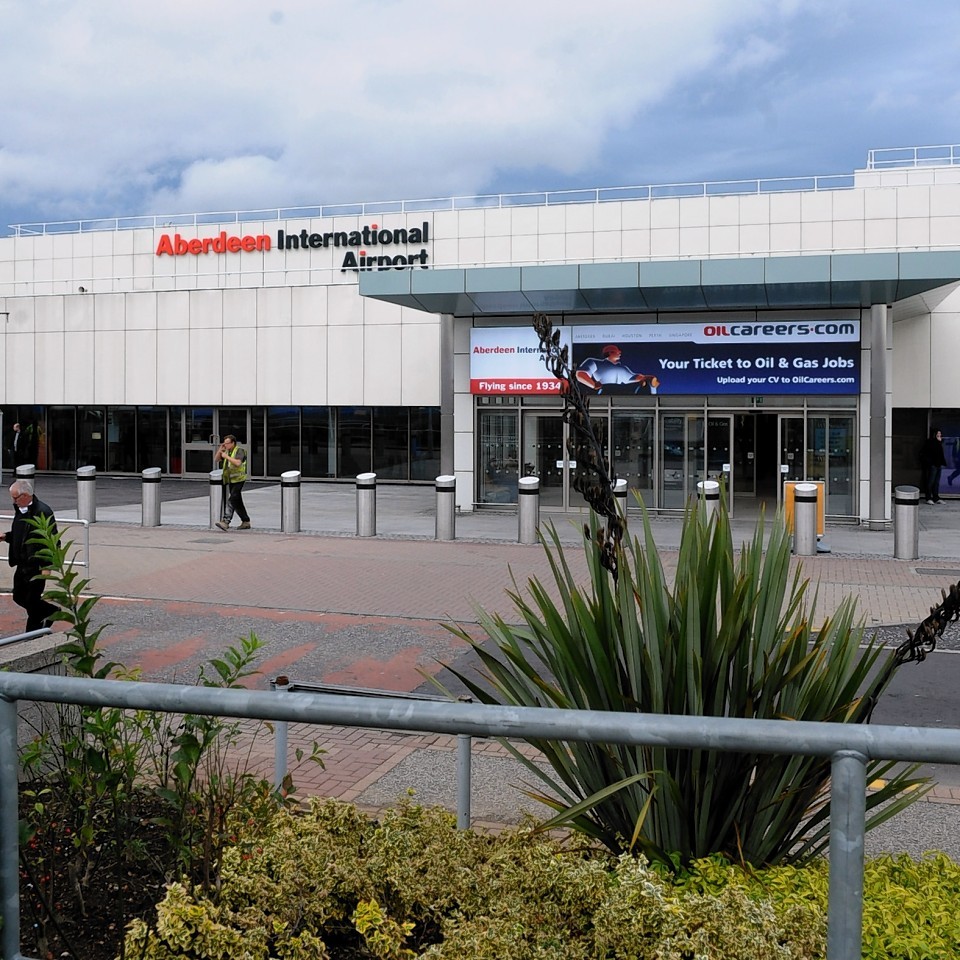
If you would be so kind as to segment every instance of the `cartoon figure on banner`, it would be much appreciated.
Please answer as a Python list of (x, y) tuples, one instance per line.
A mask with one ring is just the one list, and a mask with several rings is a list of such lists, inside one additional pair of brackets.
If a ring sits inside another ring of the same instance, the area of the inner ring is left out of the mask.
[(602, 348), (602, 358), (588, 358), (581, 363), (576, 372), (578, 382), (602, 395), (604, 386), (636, 383), (635, 394), (656, 394), (661, 382), (655, 375), (633, 373), (631, 369), (621, 363), (622, 351), (616, 344), (610, 344)]

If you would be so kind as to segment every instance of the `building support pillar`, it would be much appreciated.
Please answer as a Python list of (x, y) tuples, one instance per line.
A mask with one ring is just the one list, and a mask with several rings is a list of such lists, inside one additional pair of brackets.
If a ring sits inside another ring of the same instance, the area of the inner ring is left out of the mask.
[(871, 529), (887, 529), (891, 523), (889, 486), (887, 472), (888, 394), (888, 379), (887, 375), (888, 353), (887, 329), (888, 309), (886, 304), (872, 304), (870, 310), (870, 377), (868, 450), (869, 454), (869, 502), (868, 525)]
[(454, 316), (449, 314), (441, 314), (440, 320), (440, 475), (454, 475)]

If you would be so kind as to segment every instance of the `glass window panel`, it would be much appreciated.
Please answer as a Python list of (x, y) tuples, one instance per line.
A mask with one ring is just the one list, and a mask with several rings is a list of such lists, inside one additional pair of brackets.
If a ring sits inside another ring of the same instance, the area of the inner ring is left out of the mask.
[(80, 407), (78, 411), (77, 423), (78, 443), (78, 466), (94, 466), (96, 470), (101, 472), (105, 470), (106, 439), (105, 408)]
[(56, 471), (73, 471), (77, 468), (76, 455), (76, 412), (74, 407), (55, 407), (49, 408), (47, 420), (48, 428), (47, 433), (48, 469)]
[(649, 413), (614, 411), (613, 422), (612, 464), (614, 473), (618, 479), (626, 480), (628, 489), (627, 508), (635, 504), (634, 492), (638, 492), (648, 506), (653, 504), (653, 414)]
[(137, 469), (141, 470), (153, 467), (160, 467), (162, 472), (168, 472), (167, 443), (167, 419), (166, 408), (158, 407), (138, 407), (137, 412)]
[(300, 415), (298, 407), (268, 407), (266, 413), (267, 455), (267, 474), (277, 477), (285, 471), (300, 470)]
[(440, 407), (427, 407), (410, 409), (410, 480), (434, 480), (440, 473), (440, 453), (441, 445), (440, 422)]
[(375, 407), (372, 412), (373, 434), (373, 469), (379, 479), (407, 480), (409, 472), (409, 449), (410, 443), (408, 410), (404, 408), (390, 407)]
[(248, 455), (249, 459), (248, 476), (266, 476), (265, 459), (265, 445), (264, 436), (265, 414), (264, 407), (254, 407), (250, 412), (251, 434)]
[(334, 473), (335, 450), (334, 445), (335, 432), (333, 412), (330, 407), (304, 407), (302, 411), (302, 441), (301, 458), (303, 475), (311, 477), (332, 477)]
[(564, 422), (558, 413), (535, 412), (527, 410), (523, 416), (523, 476), (537, 476), (539, 480), (540, 505), (548, 507), (562, 507), (564, 503), (564, 462), (568, 459), (564, 444)]
[(182, 475), (182, 440), (183, 436), (182, 423), (183, 411), (181, 407), (169, 407), (170, 451), (170, 473), (174, 475)]
[(338, 454), (337, 475), (341, 477), (355, 477), (361, 473), (371, 472), (371, 409), (367, 407), (343, 407), (338, 410), (337, 438)]
[(518, 416), (516, 410), (506, 411), (491, 409), (480, 409), (478, 413), (479, 453), (478, 489), (477, 494), (479, 503), (517, 503), (519, 466), (518, 459)]
[(136, 410), (132, 407), (112, 407), (108, 409), (107, 428), (107, 471), (133, 473), (136, 469)]

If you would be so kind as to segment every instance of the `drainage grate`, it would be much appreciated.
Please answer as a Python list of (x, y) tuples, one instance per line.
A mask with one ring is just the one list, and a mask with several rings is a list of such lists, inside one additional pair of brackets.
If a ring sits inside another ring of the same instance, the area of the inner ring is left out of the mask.
[(191, 543), (202, 544), (213, 544), (227, 542), (227, 539), (222, 536), (217, 537), (203, 538), (187, 541)]
[(915, 569), (918, 575), (933, 576), (942, 576), (950, 579), (954, 581), (960, 580), (960, 569), (927, 568), (923, 567), (919, 567)]

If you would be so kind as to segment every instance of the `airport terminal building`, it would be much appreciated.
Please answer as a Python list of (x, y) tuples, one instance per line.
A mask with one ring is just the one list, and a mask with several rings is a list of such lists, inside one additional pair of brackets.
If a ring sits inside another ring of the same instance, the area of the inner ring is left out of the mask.
[(945, 436), (944, 496), (960, 483), (960, 146), (871, 151), (864, 169), (838, 176), (597, 189), (567, 192), (19, 225), (0, 241), (0, 363), (5, 465), (11, 465), (10, 425), (22, 424), (17, 461), (34, 462), (41, 471), (70, 472), (85, 464), (114, 475), (158, 466), (170, 477), (208, 476), (219, 437), (230, 432), (249, 448), (251, 477), (271, 478), (298, 469), (305, 480), (347, 480), (371, 470), (383, 481), (418, 483), (452, 472), (461, 510), (516, 504), (519, 476), (539, 475), (543, 508), (576, 508), (558, 385), (542, 363), (530, 317), (546, 312), (567, 344), (613, 470), (655, 510), (681, 510), (701, 479), (724, 478), (734, 515), (760, 503), (779, 504), (784, 480), (822, 480), (828, 517), (882, 525), (890, 520), (892, 487), (918, 481), (917, 447), (934, 424)]

